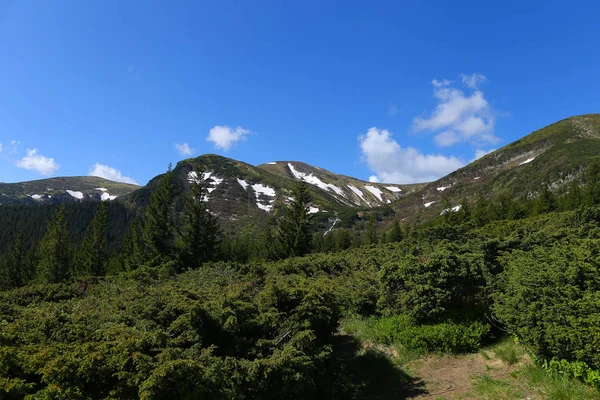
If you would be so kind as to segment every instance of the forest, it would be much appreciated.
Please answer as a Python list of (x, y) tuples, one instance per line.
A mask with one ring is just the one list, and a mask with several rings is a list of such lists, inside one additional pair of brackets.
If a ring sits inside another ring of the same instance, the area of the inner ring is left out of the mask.
[[(376, 209), (368, 213), (360, 229), (335, 229), (325, 234), (315, 231), (308, 208), (311, 199), (304, 183), (296, 187), (293, 200), (280, 217), (263, 226), (246, 226), (234, 235), (224, 234), (203, 200), (206, 188), (201, 181), (190, 189), (179, 212), (174, 209), (175, 188), (169, 171), (164, 175), (145, 209), (134, 213), (116, 204), (86, 205), (77, 210), (63, 206), (30, 208), (40, 221), (49, 221), (44, 229), (19, 223), (22, 207), (0, 208), (1, 224), (13, 233), (0, 246), (0, 399), (167, 399), (333, 399), (364, 398), (369, 387), (360, 371), (360, 355), (348, 350), (358, 339), (340, 329), (345, 320), (361, 321), (371, 327), (371, 340), (384, 344), (395, 343), (415, 353), (467, 354), (508, 337), (519, 341), (548, 373), (557, 372), (600, 390), (600, 165), (590, 164), (582, 181), (573, 181), (568, 192), (558, 195), (546, 184), (536, 196), (515, 199), (506, 193), (491, 201), (485, 197), (463, 201), (458, 212), (451, 212), (450, 202), (438, 219), (410, 226), (399, 221), (384, 222)], [(409, 384), (406, 378), (398, 375), (399, 385)]]

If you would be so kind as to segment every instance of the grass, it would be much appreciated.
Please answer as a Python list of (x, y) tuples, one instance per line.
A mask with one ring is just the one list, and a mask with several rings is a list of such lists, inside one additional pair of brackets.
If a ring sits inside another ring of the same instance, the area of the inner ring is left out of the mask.
[(510, 381), (493, 377), (489, 374), (484, 374), (477, 377), (473, 380), (472, 389), (478, 399), (486, 400), (505, 399), (519, 399), (524, 397), (523, 390), (519, 390), (519, 388), (514, 386)]
[(524, 357), (526, 353), (522, 346), (518, 345), (514, 340), (507, 338), (497, 345), (493, 347), (492, 352), (502, 361), (510, 366), (517, 364)]

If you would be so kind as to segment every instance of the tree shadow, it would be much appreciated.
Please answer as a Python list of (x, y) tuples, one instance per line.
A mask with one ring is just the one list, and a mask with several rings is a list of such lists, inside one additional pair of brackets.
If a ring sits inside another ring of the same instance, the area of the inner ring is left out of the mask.
[(363, 350), (360, 342), (351, 336), (347, 335), (337, 335), (334, 349), (340, 372), (340, 380), (337, 384), (344, 387), (345, 398), (358, 399), (410, 399), (418, 395), (427, 394), (424, 382), (418, 378), (412, 377), (392, 362), (388, 356), (375, 349), (369, 349)]

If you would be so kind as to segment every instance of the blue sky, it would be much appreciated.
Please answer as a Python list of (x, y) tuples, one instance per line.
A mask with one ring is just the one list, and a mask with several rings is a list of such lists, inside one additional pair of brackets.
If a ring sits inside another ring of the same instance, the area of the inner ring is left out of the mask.
[(598, 2), (492, 2), (306, 1), (32, 1), (0, 1), (0, 181), (11, 182), (57, 176), (97, 174), (120, 180), (132, 179), (141, 184), (165, 170), (168, 163), (211, 152), (255, 164), (276, 160), (296, 160), (366, 180), (370, 178), (401, 183), (434, 179), (471, 161), (476, 156), (504, 145), (550, 123), (569, 116), (600, 111), (600, 30), (597, 18), (600, 8)]

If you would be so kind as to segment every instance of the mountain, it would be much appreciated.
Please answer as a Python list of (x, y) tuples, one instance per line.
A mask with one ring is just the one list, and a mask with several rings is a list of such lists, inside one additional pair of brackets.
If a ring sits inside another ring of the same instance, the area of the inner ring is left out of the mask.
[(395, 202), (392, 206), (400, 219), (414, 219), (416, 214), (425, 219), (439, 215), (442, 211), (442, 203), (457, 209), (463, 200), (473, 201), (480, 195), (489, 200), (506, 193), (515, 198), (528, 197), (535, 197), (546, 184), (557, 194), (565, 193), (573, 180), (579, 181), (588, 165), (594, 160), (600, 159), (600, 114), (589, 114), (568, 118), (549, 125), (505, 146), (434, 182), (428, 184), (420, 190)]
[[(217, 155), (209, 154), (180, 161), (173, 169), (174, 179), (181, 191), (185, 192), (191, 183), (200, 178), (205, 179), (209, 187), (207, 197), (210, 209), (224, 221), (237, 221), (236, 225), (247, 220), (266, 221), (270, 215), (277, 215), (282, 206), (290, 201), (294, 186), (300, 181), (308, 182), (313, 201), (310, 211), (318, 222), (339, 218), (343, 220), (356, 215), (356, 208), (373, 207), (388, 204), (418, 189), (424, 185), (403, 185), (371, 183), (337, 174), (299, 162), (273, 162), (256, 166)], [(151, 180), (147, 185), (122, 199), (134, 206), (142, 206), (148, 203), (152, 191), (163, 175), (159, 175)]]
[(67, 202), (90, 201), (113, 200), (119, 197), (130, 193), (139, 188), (140, 186), (110, 181), (99, 177), (84, 176), (82, 177), (61, 177), (15, 183), (0, 183), (0, 204), (55, 204)]

